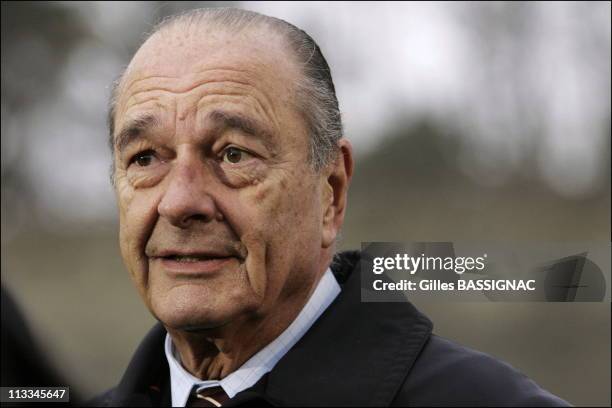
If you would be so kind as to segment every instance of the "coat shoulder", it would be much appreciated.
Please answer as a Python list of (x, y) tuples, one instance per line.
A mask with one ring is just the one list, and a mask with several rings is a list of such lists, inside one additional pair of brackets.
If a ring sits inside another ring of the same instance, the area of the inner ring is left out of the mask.
[(460, 345), (442, 337), (432, 335), (416, 361), (410, 374), (406, 379), (393, 405), (486, 406), (570, 406), (569, 403), (543, 389), (522, 373), (510, 365), (490, 355)]

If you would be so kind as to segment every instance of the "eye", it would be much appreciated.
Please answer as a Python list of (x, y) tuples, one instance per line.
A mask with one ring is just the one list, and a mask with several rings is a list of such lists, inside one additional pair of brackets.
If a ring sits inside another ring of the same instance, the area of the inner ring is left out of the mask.
[(244, 150), (234, 147), (230, 146), (224, 150), (222, 155), (223, 161), (227, 163), (234, 164), (238, 163), (252, 155)]
[(142, 152), (141, 152), (133, 156), (129, 163), (130, 165), (134, 163), (140, 167), (145, 167), (150, 166), (155, 157), (155, 154), (153, 150), (147, 150)]

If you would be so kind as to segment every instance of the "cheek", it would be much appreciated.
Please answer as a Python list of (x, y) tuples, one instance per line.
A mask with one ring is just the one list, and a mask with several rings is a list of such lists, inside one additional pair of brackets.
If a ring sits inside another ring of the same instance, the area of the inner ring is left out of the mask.
[(151, 192), (135, 192), (127, 189), (118, 195), (119, 213), (120, 223), (119, 234), (120, 248), (124, 262), (130, 274), (141, 291), (145, 285), (146, 287), (148, 266), (144, 253), (144, 246), (155, 220), (157, 197)]
[(292, 272), (299, 274), (301, 269), (307, 268), (310, 259), (316, 259), (316, 252), (320, 246), (320, 222), (316, 206), (317, 198), (317, 191), (313, 184), (296, 177), (293, 184), (290, 179), (277, 180), (273, 182), (264, 181), (249, 191), (240, 191), (240, 198), (233, 203), (240, 203), (240, 210), (236, 206), (234, 210), (238, 217), (236, 223), (242, 226), (243, 230), (238, 233), (241, 240), (248, 250), (247, 271), (253, 289), (260, 296), (265, 296), (267, 291), (273, 297), (286, 283), (287, 276)]
[(294, 176), (293, 180), (285, 178), (272, 182), (264, 182), (254, 188), (247, 199), (256, 219), (262, 220), (262, 230), (267, 231), (267, 235), (282, 236), (288, 235), (293, 236), (298, 235), (311, 229), (316, 223), (315, 214), (316, 192), (312, 185), (302, 177)]

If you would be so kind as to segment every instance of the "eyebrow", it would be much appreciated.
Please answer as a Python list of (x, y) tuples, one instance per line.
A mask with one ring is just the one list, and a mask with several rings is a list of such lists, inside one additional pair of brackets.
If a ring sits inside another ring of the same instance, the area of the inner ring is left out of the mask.
[[(272, 133), (265, 124), (251, 117), (235, 112), (231, 112), (220, 110), (214, 110), (206, 115), (204, 122), (210, 122), (210, 129), (215, 133), (221, 133), (229, 129), (236, 129), (245, 134), (257, 137), (262, 140), (267, 147), (272, 147)], [(142, 116), (130, 119), (126, 123), (117, 134), (113, 144), (120, 153), (126, 146), (143, 137), (146, 132), (152, 128), (159, 126), (160, 122), (156, 116), (150, 114), (146, 114)]]
[(113, 144), (117, 150), (121, 152), (126, 146), (142, 137), (144, 133), (150, 129), (159, 125), (159, 121), (155, 115), (147, 114), (142, 116), (130, 119), (127, 122), (118, 133)]
[(220, 133), (229, 129), (235, 129), (245, 134), (254, 136), (260, 139), (269, 147), (272, 142), (272, 134), (267, 125), (249, 116), (235, 112), (229, 112), (221, 110), (215, 110), (206, 115), (205, 122), (212, 122), (212, 126), (215, 132)]

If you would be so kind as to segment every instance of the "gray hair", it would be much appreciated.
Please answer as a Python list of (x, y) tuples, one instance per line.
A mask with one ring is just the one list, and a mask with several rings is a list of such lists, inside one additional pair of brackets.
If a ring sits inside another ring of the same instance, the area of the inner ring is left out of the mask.
[[(282, 36), (294, 53), (303, 71), (302, 78), (296, 82), (296, 107), (304, 118), (310, 138), (308, 159), (314, 171), (319, 171), (333, 160), (338, 150), (338, 141), (343, 135), (342, 121), (330, 68), (317, 43), (306, 32), (283, 20), (246, 10), (231, 8), (204, 8), (189, 11), (168, 17), (162, 21), (146, 36), (145, 40), (163, 30), (178, 26), (189, 26), (204, 23), (213, 23), (226, 30), (238, 32), (253, 27), (266, 26)], [(112, 86), (108, 117), (111, 150), (113, 147), (114, 121), (118, 89), (123, 75)]]

